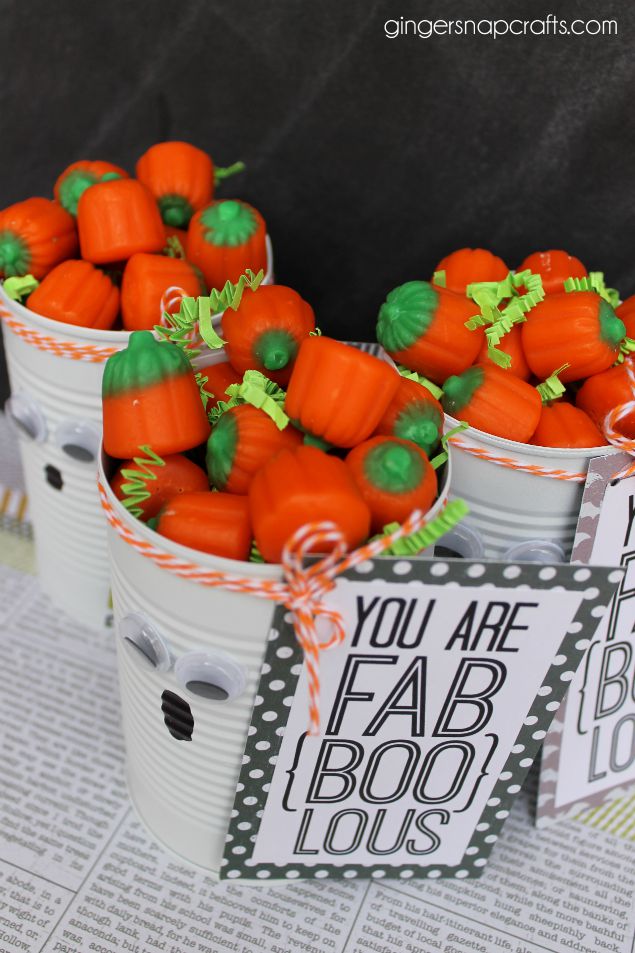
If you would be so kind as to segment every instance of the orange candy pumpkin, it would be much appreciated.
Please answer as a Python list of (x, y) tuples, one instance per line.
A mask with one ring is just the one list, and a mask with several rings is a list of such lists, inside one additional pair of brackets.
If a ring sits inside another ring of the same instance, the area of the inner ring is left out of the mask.
[[(531, 371), (527, 362), (522, 345), (522, 337), (521, 326), (516, 323), (511, 329), (501, 340), (498, 346), (499, 350), (509, 355), (512, 364), (505, 370), (526, 381), (531, 377)], [(492, 363), (488, 353), (488, 343), (485, 337), (475, 363)]]
[(76, 216), (79, 199), (86, 189), (99, 182), (117, 178), (128, 178), (128, 173), (120, 167), (106, 161), (94, 160), (79, 160), (67, 166), (57, 179), (54, 186), (54, 195), (56, 200), (72, 215)]
[(229, 386), (235, 384), (241, 384), (243, 375), (239, 375), (228, 361), (221, 361), (216, 363), (208, 365), (201, 370), (203, 376), (207, 377), (207, 381), (204, 386), (205, 391), (209, 396), (213, 404), (219, 401), (225, 401), (229, 399), (226, 391)]
[(77, 212), (77, 222), (82, 257), (96, 264), (111, 263), (126, 260), (138, 252), (162, 252), (166, 242), (164, 227), (153, 196), (140, 182), (127, 178), (103, 181), (90, 187), (80, 197)]
[(448, 290), (464, 295), (468, 285), (477, 282), (496, 282), (501, 281), (507, 277), (509, 269), (503, 260), (486, 249), (478, 248), (463, 248), (454, 251), (439, 262), (434, 272), (445, 271), (445, 286)]
[[(576, 397), (576, 405), (587, 413), (603, 433), (606, 415), (614, 408), (627, 403), (633, 399), (633, 393), (626, 364), (624, 363), (589, 377), (578, 391)], [(619, 420), (619, 429), (626, 437), (635, 438), (635, 411)]]
[(581, 409), (565, 401), (556, 400), (543, 406), (539, 422), (531, 441), (534, 445), (546, 447), (577, 448), (588, 448), (606, 445), (606, 440), (589, 416)]
[(522, 325), (522, 344), (526, 359), (533, 374), (542, 379), (548, 377), (554, 369), (565, 364), (569, 365), (559, 376), (563, 383), (579, 380), (607, 369), (616, 361), (620, 351), (620, 345), (626, 333), (625, 326), (608, 303), (595, 292), (554, 293), (549, 295), (528, 313), (526, 321)]
[(178, 141), (167, 141), (154, 144), (141, 156), (136, 165), (136, 177), (155, 195), (164, 224), (179, 228), (186, 228), (194, 212), (211, 203), (214, 192), (214, 167), (211, 157), (204, 151), (186, 142)]
[(155, 453), (161, 456), (190, 449), (207, 440), (210, 429), (194, 373), (187, 358), (178, 346), (169, 342), (157, 342), (150, 331), (138, 331), (131, 334), (127, 348), (113, 354), (106, 362), (102, 384), (103, 422), (103, 444), (107, 454), (122, 459), (134, 457), (140, 446), (149, 445)]
[(249, 204), (236, 200), (216, 201), (195, 213), (190, 222), (186, 250), (188, 260), (201, 270), (209, 287), (220, 289), (228, 280), (235, 284), (247, 268), (257, 273), (260, 269), (267, 271), (266, 226), (261, 214)]
[(580, 260), (562, 250), (549, 250), (540, 252), (535, 252), (526, 257), (517, 270), (520, 272), (528, 269), (534, 274), (538, 274), (542, 277), (543, 288), (546, 294), (550, 294), (564, 291), (564, 283), (568, 277), (581, 278), (589, 275), (586, 268)]
[(451, 376), (443, 385), (442, 405), (446, 413), (482, 431), (504, 438), (524, 443), (529, 441), (537, 427), (542, 409), (542, 402), (538, 391), (528, 383), (490, 363), (473, 366), (459, 376)]
[(346, 463), (350, 469), (356, 484), (371, 513), (371, 531), (380, 533), (386, 525), (395, 521), (402, 524), (416, 508), (426, 513), (437, 495), (437, 481), (436, 474), (424, 452), (410, 441), (392, 437), (376, 436), (362, 443), (350, 451), (346, 458)]
[(28, 298), (27, 305), (30, 310), (49, 318), (69, 324), (106, 330), (112, 327), (118, 315), (120, 298), (119, 291), (108, 276), (87, 261), (70, 259), (61, 263), (51, 270)]
[(231, 493), (246, 494), (254, 476), (275, 454), (284, 449), (294, 449), (302, 444), (303, 437), (291, 424), (281, 430), (264, 411), (248, 404), (231, 407), (215, 422), (207, 444), (207, 467), (210, 483), (217, 488)]
[[(144, 521), (156, 516), (164, 504), (183, 493), (202, 492), (209, 491), (209, 484), (206, 472), (182, 454), (171, 454), (164, 457), (163, 466), (151, 467), (152, 478), (147, 478), (138, 469), (134, 459), (121, 462), (111, 481), (111, 488), (118, 499), (123, 500), (130, 495), (130, 484), (135, 482), (147, 492), (147, 498), (139, 501), (138, 505), (142, 512), (139, 518)], [(134, 474), (138, 475), (135, 480)]]
[(224, 312), (222, 326), (226, 352), (230, 362), (237, 372), (242, 375), (248, 370), (258, 370), (283, 387), (288, 382), (296, 355), (302, 342), (316, 326), (313, 309), (295, 290), (279, 285), (260, 285), (255, 292), (247, 288), (236, 311), (229, 308)]
[(201, 282), (194, 269), (187, 261), (162, 255), (154, 255), (141, 252), (133, 255), (128, 261), (124, 269), (121, 287), (121, 309), (124, 328), (128, 330), (152, 330), (156, 325), (161, 323), (164, 310), (172, 314), (179, 311), (181, 297), (196, 297), (202, 293)]
[(396, 437), (411, 441), (428, 454), (438, 445), (443, 428), (443, 407), (425, 386), (414, 380), (402, 377), (397, 390), (376, 428), (375, 434)]
[(301, 344), (289, 383), (285, 405), (286, 414), (305, 431), (335, 446), (351, 448), (373, 433), (399, 387), (400, 377), (394, 368), (378, 358), (325, 336), (307, 337)]
[(14, 204), (0, 211), (0, 278), (30, 274), (40, 280), (59, 263), (75, 255), (77, 250), (77, 234), (73, 217), (57, 203), (45, 198), (35, 197)]
[(378, 312), (377, 339), (394, 360), (439, 384), (449, 376), (461, 373), (474, 362), (479, 352), (484, 336), (482, 329), (471, 331), (466, 328), (465, 323), (478, 312), (478, 306), (464, 296), (435, 286), (425, 281), (410, 281), (392, 290)]
[[(253, 478), (249, 491), (249, 506), (256, 543), (266, 562), (279, 563), (283, 547), (296, 531), (308, 522), (330, 521), (336, 524), (344, 536), (348, 548), (354, 548), (368, 537), (370, 529), (370, 512), (359, 491), (346, 463), (314, 447), (301, 446), (294, 450), (284, 450), (275, 455)], [(329, 547), (322, 544), (321, 551)]]
[(251, 547), (252, 534), (247, 497), (217, 492), (191, 492), (177, 496), (167, 503), (160, 513), (156, 528), (158, 533), (184, 546), (224, 558), (244, 561), (248, 559)]

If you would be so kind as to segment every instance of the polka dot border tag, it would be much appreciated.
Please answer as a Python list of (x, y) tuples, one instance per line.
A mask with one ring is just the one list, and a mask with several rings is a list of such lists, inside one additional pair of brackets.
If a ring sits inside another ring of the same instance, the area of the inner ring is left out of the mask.
[[(372, 587), (375, 580), (454, 587), (523, 589), (523, 598), (533, 590), (558, 589), (583, 593), (577, 613), (564, 635), (545, 678), (534, 699), (483, 810), (461, 862), (453, 866), (430, 863), (391, 866), (384, 857), (382, 863), (371, 867), (353, 863), (341, 865), (307, 861), (285, 865), (255, 862), (252, 856), (303, 661), (288, 611), (277, 606), (271, 628), (228, 831), (221, 869), (221, 879), (247, 879), (253, 881), (335, 878), (394, 878), (398, 879), (451, 877), (459, 879), (479, 877), (546, 734), (584, 652), (585, 639), (596, 630), (600, 607), (608, 606), (615, 588), (615, 571), (602, 567), (585, 567), (583, 574), (579, 566), (459, 560), (399, 559), (380, 557), (352, 569), (343, 576)], [(494, 721), (487, 729), (496, 731)]]

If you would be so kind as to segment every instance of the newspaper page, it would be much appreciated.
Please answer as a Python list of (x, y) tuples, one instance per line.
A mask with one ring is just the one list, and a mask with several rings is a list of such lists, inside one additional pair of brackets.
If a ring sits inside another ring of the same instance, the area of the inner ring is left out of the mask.
[(3, 782), (0, 789), (0, 951), (131, 953), (224, 953), (297, 953), (385, 953), (507, 951), (514, 953), (634, 951), (635, 844), (569, 820), (540, 833), (533, 828), (531, 795), (521, 794), (480, 880), (405, 880), (395, 882), (330, 880), (252, 887), (236, 883), (220, 884), (161, 848), (137, 818), (126, 793), (123, 742), (120, 734), (113, 634), (85, 631), (52, 608), (32, 578), (0, 566), (0, 725)]

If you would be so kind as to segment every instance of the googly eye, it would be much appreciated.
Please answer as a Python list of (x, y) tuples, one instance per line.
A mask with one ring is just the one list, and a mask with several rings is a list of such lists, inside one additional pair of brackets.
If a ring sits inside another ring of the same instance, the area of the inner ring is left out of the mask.
[(166, 641), (149, 619), (140, 613), (128, 613), (120, 622), (118, 628), (119, 635), (126, 647), (145, 663), (149, 667), (159, 672), (163, 672), (169, 670), (171, 663), (171, 655)]
[(5, 410), (12, 425), (22, 436), (37, 443), (43, 443), (46, 439), (48, 430), (45, 417), (37, 401), (26, 393), (18, 393), (11, 396), (5, 404)]
[(88, 421), (74, 419), (63, 421), (58, 427), (55, 434), (55, 441), (58, 447), (70, 458), (79, 462), (90, 463), (97, 459), (100, 437), (97, 427)]
[(175, 675), (180, 684), (191, 693), (200, 697), (216, 701), (231, 701), (243, 693), (246, 683), (244, 669), (226, 653), (218, 651), (213, 653), (192, 652), (178, 659), (175, 665)]

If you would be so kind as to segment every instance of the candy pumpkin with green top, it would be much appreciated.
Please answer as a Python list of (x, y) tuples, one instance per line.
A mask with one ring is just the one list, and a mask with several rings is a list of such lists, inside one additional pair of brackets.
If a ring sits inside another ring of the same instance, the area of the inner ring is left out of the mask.
[(164, 227), (153, 196), (141, 183), (129, 178), (120, 178), (100, 182), (85, 190), (79, 200), (77, 211), (77, 222), (82, 257), (96, 264), (105, 264), (127, 260), (134, 254), (140, 252), (161, 252), (166, 244)]
[(425, 281), (410, 281), (392, 290), (380, 308), (377, 325), (377, 339), (396, 361), (439, 384), (448, 376), (460, 373), (474, 362), (482, 345), (483, 329), (469, 331), (464, 324), (478, 312), (477, 306), (464, 296), (435, 286)]
[(227, 280), (235, 284), (247, 268), (256, 273), (261, 270), (267, 272), (266, 226), (261, 214), (253, 207), (245, 202), (234, 200), (216, 201), (195, 213), (190, 222), (186, 247), (187, 259), (200, 268), (209, 287), (221, 289)]
[(207, 440), (210, 428), (193, 370), (186, 356), (178, 346), (169, 342), (157, 342), (150, 331), (138, 331), (131, 334), (127, 347), (111, 356), (105, 364), (102, 386), (103, 408), (103, 442), (106, 453), (120, 459), (133, 458), (139, 447), (147, 444), (160, 456), (190, 449)]
[(437, 496), (437, 480), (435, 471), (429, 462), (427, 455), (417, 446), (410, 441), (386, 436), (376, 436), (360, 444), (349, 452), (345, 460), (358, 488), (371, 513), (371, 532), (381, 532), (386, 525), (393, 522), (403, 523), (416, 508), (426, 513)]
[(172, 314), (179, 312), (181, 297), (197, 297), (204, 292), (199, 276), (191, 265), (183, 259), (161, 255), (156, 255), (139, 252), (130, 257), (124, 269), (121, 286), (121, 309), (124, 328), (128, 330), (151, 330), (162, 321), (164, 310)]
[(376, 435), (392, 436), (413, 442), (427, 454), (431, 453), (438, 445), (443, 428), (443, 407), (425, 386), (414, 380), (402, 377), (397, 390), (375, 430)]
[(542, 408), (542, 401), (537, 389), (526, 382), (491, 363), (472, 366), (461, 375), (448, 377), (443, 386), (442, 406), (447, 414), (484, 432), (507, 439), (524, 443), (529, 441), (538, 425)]
[(168, 502), (159, 514), (156, 531), (160, 534), (183, 546), (228, 559), (247, 561), (251, 548), (252, 534), (247, 497), (217, 492), (192, 492), (180, 494)]
[(581, 261), (575, 257), (562, 250), (550, 250), (539, 252), (535, 252), (526, 257), (517, 270), (521, 272), (528, 269), (534, 274), (541, 275), (543, 288), (546, 294), (551, 294), (564, 291), (564, 283), (569, 277), (580, 278), (588, 276), (588, 271)]
[(60, 175), (57, 179), (54, 186), (54, 197), (71, 215), (76, 216), (79, 199), (86, 189), (99, 182), (119, 178), (129, 178), (128, 173), (118, 166), (106, 161), (94, 160), (80, 160), (69, 165)]
[(605, 445), (607, 441), (589, 416), (581, 409), (563, 400), (558, 400), (544, 404), (538, 424), (531, 440), (532, 444), (545, 447), (576, 448), (591, 448)]
[(223, 314), (222, 333), (228, 358), (235, 370), (242, 375), (247, 370), (258, 370), (283, 387), (288, 382), (296, 355), (302, 342), (315, 328), (315, 317), (312, 307), (293, 289), (280, 285), (260, 285), (256, 290), (246, 289), (236, 310), (228, 309)]
[[(255, 540), (261, 554), (267, 562), (279, 563), (285, 545), (297, 530), (309, 522), (332, 521), (344, 535), (348, 550), (354, 548), (368, 537), (370, 530), (370, 511), (355, 483), (350, 469), (345, 462), (314, 447), (301, 446), (293, 450), (283, 450), (270, 459), (256, 474), (251, 482), (248, 499)], [(321, 553), (333, 547), (320, 543)]]
[(530, 311), (522, 327), (522, 345), (530, 370), (539, 378), (546, 378), (555, 367), (569, 364), (560, 376), (563, 383), (579, 380), (607, 369), (617, 360), (626, 332), (625, 326), (608, 302), (593, 291), (550, 294)]
[(401, 377), (393, 367), (378, 358), (335, 340), (324, 336), (307, 337), (301, 344), (290, 379), (285, 404), (285, 412), (302, 430), (334, 446), (348, 448), (353, 447), (372, 434), (397, 391)]
[(480, 282), (496, 282), (504, 280), (509, 272), (509, 268), (502, 259), (485, 249), (479, 248), (463, 248), (454, 251), (440, 261), (435, 268), (435, 273), (445, 272), (445, 288), (456, 293), (464, 295), (469, 284)]
[(30, 274), (40, 280), (58, 264), (76, 254), (78, 241), (74, 218), (57, 203), (45, 198), (35, 197), (14, 204), (0, 211), (0, 277), (5, 278)]
[(231, 408), (224, 412), (213, 426), (207, 445), (207, 468), (210, 483), (217, 488), (231, 493), (246, 494), (253, 478), (260, 468), (279, 451), (285, 449), (294, 449), (302, 444), (303, 437), (291, 424), (280, 430), (271, 418), (262, 410), (248, 404), (242, 404)]
[(136, 176), (152, 193), (157, 201), (164, 224), (180, 228), (187, 228), (192, 214), (212, 202), (214, 191), (214, 165), (210, 156), (202, 150), (186, 142), (176, 141), (168, 141), (154, 144), (141, 156), (136, 165)]
[(139, 496), (135, 501), (141, 511), (139, 518), (144, 522), (156, 516), (165, 504), (181, 494), (197, 492), (209, 492), (209, 485), (207, 475), (203, 469), (185, 456), (179, 453), (166, 455), (161, 461), (162, 465), (149, 467), (142, 472), (133, 458), (120, 464), (110, 482), (111, 487), (116, 497), (122, 501)]
[(69, 324), (106, 330), (112, 327), (118, 315), (120, 297), (118, 288), (114, 285), (110, 277), (87, 261), (70, 259), (59, 264), (48, 273), (27, 299), (27, 308), (46, 317)]
[[(589, 377), (583, 384), (576, 394), (576, 405), (587, 413), (603, 433), (605, 418), (611, 410), (633, 400), (633, 393), (626, 363), (624, 363)], [(635, 411), (619, 420), (619, 431), (629, 438), (635, 438)]]

